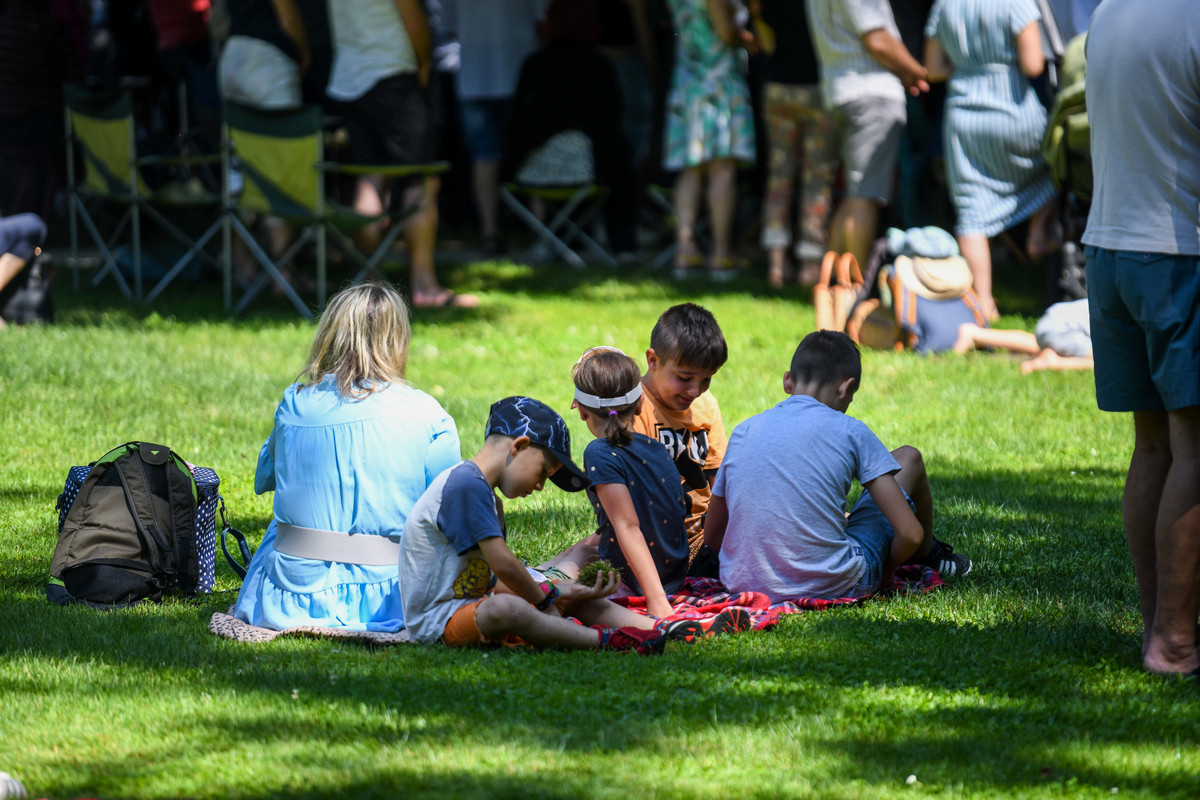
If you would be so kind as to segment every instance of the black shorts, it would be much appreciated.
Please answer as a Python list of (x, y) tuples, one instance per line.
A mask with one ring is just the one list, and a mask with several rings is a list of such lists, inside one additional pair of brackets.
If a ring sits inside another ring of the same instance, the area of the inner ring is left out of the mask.
[(346, 122), (349, 139), (349, 153), (351, 161), (361, 164), (411, 164), (426, 163), (432, 159), (431, 148), (432, 114), (428, 100), (416, 74), (406, 73), (383, 79), (358, 100), (348, 105)]

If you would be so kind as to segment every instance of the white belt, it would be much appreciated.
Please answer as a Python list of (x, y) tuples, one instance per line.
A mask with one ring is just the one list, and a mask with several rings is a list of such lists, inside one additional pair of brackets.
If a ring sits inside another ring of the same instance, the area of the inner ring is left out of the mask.
[(399, 565), (399, 537), (391, 537), (369, 534), (354, 534), (308, 528), (277, 522), (275, 548), (277, 552), (292, 556), (316, 560), (368, 566)]

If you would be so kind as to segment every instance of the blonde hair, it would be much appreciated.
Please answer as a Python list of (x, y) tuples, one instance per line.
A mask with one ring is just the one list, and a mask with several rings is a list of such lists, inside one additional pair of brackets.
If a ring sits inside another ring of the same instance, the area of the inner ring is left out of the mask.
[[(641, 377), (636, 363), (628, 355), (614, 348), (600, 347), (585, 352), (572, 370), (572, 376), (576, 389), (599, 398), (620, 398), (632, 391), (639, 384)], [(625, 446), (631, 442), (634, 429), (634, 419), (641, 406), (642, 399), (639, 395), (635, 401), (621, 407), (593, 408), (581, 402), (579, 406), (601, 419), (604, 438), (614, 445)]]
[(341, 395), (359, 399), (365, 397), (385, 384), (404, 382), (411, 331), (408, 307), (399, 292), (388, 283), (372, 282), (353, 286), (334, 294), (321, 315), (306, 365), (298, 380), (302, 388), (318, 383), (327, 375), (335, 375)]

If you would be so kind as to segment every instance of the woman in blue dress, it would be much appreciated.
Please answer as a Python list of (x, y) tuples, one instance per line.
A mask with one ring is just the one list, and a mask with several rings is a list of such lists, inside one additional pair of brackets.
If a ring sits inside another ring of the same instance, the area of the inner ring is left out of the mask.
[(1053, 249), (1054, 187), (1040, 150), (1048, 115), (1029, 82), (1045, 69), (1038, 22), (1041, 16), (1034, 0), (936, 0), (926, 24), (925, 63), (930, 81), (949, 80), (944, 127), (947, 175), (957, 214), (956, 233), (960, 250), (971, 268), (975, 290), (992, 320), (998, 316), (992, 290), (992, 269), (989, 238), (1029, 218), (1030, 222), (1027, 249), (1032, 257), (1044, 256)]
[(275, 414), (273, 430), (260, 452), (255, 478), (256, 493), (274, 492), (273, 518), (247, 571), (234, 614), (248, 623), (277, 630), (298, 625), (315, 625), (360, 630), (394, 632), (404, 627), (398, 576), (398, 542), (411, 507), (438, 474), (461, 460), (456, 424), (435, 399), (407, 384), (404, 378), (411, 331), (406, 303), (394, 288), (379, 284), (361, 284), (335, 294), (322, 314), (306, 366), (296, 383), (287, 388)]

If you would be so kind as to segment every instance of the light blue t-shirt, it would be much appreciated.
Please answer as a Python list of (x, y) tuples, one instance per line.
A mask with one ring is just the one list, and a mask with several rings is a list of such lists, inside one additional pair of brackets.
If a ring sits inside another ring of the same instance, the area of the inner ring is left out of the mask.
[(305, 389), (290, 385), (277, 409), (273, 429), (260, 453), (255, 478), (256, 493), (274, 492), (274, 517), (250, 564), (237, 601), (235, 616), (254, 625), (278, 629), (298, 625), (318, 625), (363, 630), (397, 631), (404, 627), (396, 566), (365, 566), (307, 559), (278, 553), (274, 547), (277, 521), (322, 530), (398, 537), (415, 502), (438, 474), (462, 458), (455, 423), (433, 397), (407, 385), (390, 385), (359, 400), (343, 397), (331, 375), (321, 382)]
[(796, 395), (738, 425), (732, 434), (712, 494), (726, 498), (729, 520), (720, 553), (720, 579), (731, 592), (754, 591), (767, 594), (773, 602), (802, 597), (838, 597), (847, 595), (861, 579), (865, 568), (864, 556), (854, 554), (854, 542), (846, 536), (846, 499), (854, 481), (865, 483), (901, 469), (892, 454), (864, 423), (829, 407), (810, 396)]

